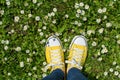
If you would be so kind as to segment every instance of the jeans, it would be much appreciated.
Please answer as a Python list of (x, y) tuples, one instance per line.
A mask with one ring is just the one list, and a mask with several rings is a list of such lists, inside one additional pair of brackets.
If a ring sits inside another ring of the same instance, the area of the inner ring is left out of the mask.
[[(81, 72), (79, 69), (75, 68), (71, 68), (68, 72), (67, 76), (67, 80), (88, 80)], [(55, 70), (49, 75), (42, 79), (43, 80), (64, 80), (65, 76), (64, 78), (64, 74), (62, 70), (58, 69)]]

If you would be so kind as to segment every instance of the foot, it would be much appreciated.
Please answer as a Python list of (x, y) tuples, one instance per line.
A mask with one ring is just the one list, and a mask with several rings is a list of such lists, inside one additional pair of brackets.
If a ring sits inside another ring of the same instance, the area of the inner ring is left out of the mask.
[(85, 38), (86, 37), (80, 36), (75, 36), (72, 41), (70, 47), (70, 49), (68, 58), (69, 59), (65, 62), (68, 63), (67, 67), (67, 71), (69, 71), (69, 69), (74, 68), (72, 67), (77, 68), (81, 70), (83, 66), (86, 59), (87, 53), (87, 42)]
[(55, 70), (56, 69), (61, 69), (64, 73), (65, 69), (64, 58), (64, 56), (62, 48), (61, 43), (58, 37), (54, 36), (50, 36), (52, 37), (49, 37), (46, 43), (46, 59), (48, 64), (46, 68), (47, 68), (51, 67), (51, 71)]

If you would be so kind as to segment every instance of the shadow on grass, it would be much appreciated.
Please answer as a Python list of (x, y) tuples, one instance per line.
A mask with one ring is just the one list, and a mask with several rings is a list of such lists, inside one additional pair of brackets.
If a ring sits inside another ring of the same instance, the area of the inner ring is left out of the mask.
[(83, 73), (88, 79), (89, 80), (97, 80), (94, 75), (93, 77), (92, 75), (87, 73), (88, 72), (83, 72)]

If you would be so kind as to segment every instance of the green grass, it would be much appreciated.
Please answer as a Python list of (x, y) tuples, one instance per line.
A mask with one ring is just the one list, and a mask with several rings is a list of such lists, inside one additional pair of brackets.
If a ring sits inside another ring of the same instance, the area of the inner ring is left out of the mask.
[[(0, 0), (0, 80), (41, 80), (44, 73), (45, 74), (49, 74), (49, 72), (44, 72), (40, 69), (44, 68), (43, 62), (45, 62), (45, 40), (51, 35), (58, 33), (61, 40), (64, 45), (63, 46), (65, 50), (66, 48), (65, 55), (66, 60), (67, 58), (68, 52), (68, 48), (71, 41), (74, 36), (82, 34), (83, 35), (87, 38), (88, 42), (88, 54), (84, 68), (82, 71), (90, 80), (119, 80), (120, 78), (120, 22), (120, 1), (118, 0), (100, 0), (102, 1), (96, 0), (43, 0), (39, 0), (35, 3), (32, 2), (32, 0)], [(84, 4), (84, 5), (88, 4), (89, 5), (89, 9), (85, 10), (83, 5), (83, 7), (79, 7), (80, 9), (85, 11), (85, 14), (83, 15), (80, 14), (79, 18), (76, 17), (76, 13), (77, 9), (75, 9), (75, 3), (79, 3), (81, 2), (85, 3)], [(57, 8), (57, 12), (55, 12), (55, 16), (49, 17), (48, 18), (48, 13), (49, 13), (53, 12), (53, 8)], [(106, 11), (102, 13), (98, 13), (98, 9), (106, 8)], [(14, 21), (15, 16), (19, 17), (18, 23)], [(38, 21), (35, 20), (36, 15), (40, 17), (40, 20)], [(20, 62), (24, 62), (24, 67), (20, 67)], [(30, 26), (26, 29), (28, 30), (23, 30), (25, 25)], [(96, 23), (96, 19), (101, 19), (100, 23)], [(85, 17), (88, 19), (86, 21), (82, 21), (83, 17)], [(111, 26), (107, 25), (109, 26), (107, 28), (106, 23), (109, 23), (113, 25)], [(21, 48), (21, 50), (16, 51), (17, 46)], [(102, 27), (103, 31), (103, 32), (99, 33), (99, 31)], [(112, 68), (114, 72), (109, 72), (110, 68)], [(19, 13), (22, 10), (24, 10), (24, 14)], [(70, 17), (66, 18), (65, 17), (66, 13)], [(28, 17), (28, 14), (32, 14), (32, 17)], [(106, 14), (107, 18), (105, 20), (104, 17)], [(105, 51), (101, 52), (101, 51), (107, 49), (106, 53)], [(108, 74), (106, 75), (103, 73), (107, 72)], [(36, 67), (36, 70), (33, 69), (33, 67)], [(75, 23), (77, 20), (79, 24)], [(38, 29), (41, 29), (41, 31), (38, 31)], [(65, 42), (65, 39), (67, 39), (67, 42)], [(103, 44), (106, 47), (102, 47)], [(30, 53), (26, 53), (26, 49), (28, 52)], [(46, 25), (46, 29), (43, 29), (43, 27), (45, 28)], [(10, 31), (14, 30), (13, 33)], [(80, 26), (78, 25), (83, 24)], [(56, 23), (53, 22), (56, 21)], [(8, 39), (9, 43), (7, 41)], [(26, 60), (29, 59), (29, 61)], [(10, 1), (10, 6), (9, 4)], [(4, 9), (4, 14), (3, 12)], [(95, 44), (92, 43), (94, 42)]]

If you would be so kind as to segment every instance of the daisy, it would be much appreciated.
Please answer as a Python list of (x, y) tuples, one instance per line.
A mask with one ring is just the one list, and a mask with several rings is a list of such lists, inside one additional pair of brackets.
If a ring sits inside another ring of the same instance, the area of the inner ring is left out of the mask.
[(86, 4), (85, 7), (85, 9), (89, 9), (89, 5)]
[(68, 18), (70, 16), (67, 14), (66, 13), (65, 18)]
[(20, 50), (21, 52), (21, 47), (16, 47), (15, 50), (19, 52)]
[(24, 10), (21, 10), (20, 13), (23, 14), (24, 14)]
[(84, 3), (82, 2), (80, 2), (79, 6), (83, 7), (84, 5)]
[(12, 73), (8, 72), (8, 76), (12, 75), (10, 74)]
[(57, 12), (57, 8), (53, 8), (53, 11), (56, 12)]
[(97, 31), (101, 34), (102, 32), (103, 34), (104, 29), (105, 28), (102, 28)]
[(29, 76), (31, 76), (33, 74), (29, 72), (28, 75)]
[(18, 22), (20, 18), (18, 17), (20, 16), (15, 16), (14, 18), (14, 22)]
[(37, 3), (37, 0), (32, 0), (32, 1), (34, 4)]
[(34, 65), (33, 70), (37, 70), (37, 67), (35, 66)]
[(105, 71), (104, 74), (104, 76), (107, 76), (108, 74), (109, 73)]
[(39, 15), (38, 17), (37, 15), (35, 18), (36, 21), (39, 21), (40, 19)]
[(104, 11), (101, 9), (102, 8), (98, 9), (98, 13), (102, 13)]
[(101, 21), (100, 17), (99, 19), (96, 19), (97, 24), (98, 23), (102, 22)]
[(4, 46), (4, 50), (8, 50), (8, 46)]
[(107, 8), (104, 7), (102, 10), (102, 12), (106, 12)]
[(108, 28), (112, 26), (112, 25), (109, 21), (107, 24), (106, 22), (106, 27), (108, 27)]
[(96, 46), (97, 44), (94, 40), (92, 43), (92, 46)]
[(22, 60), (20, 63), (20, 67), (24, 67), (24, 62)]

